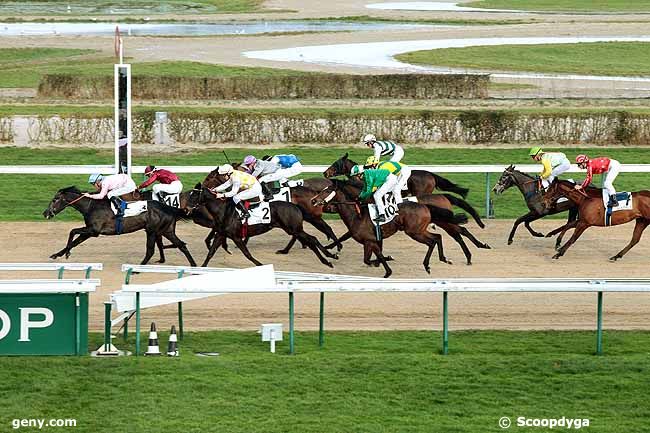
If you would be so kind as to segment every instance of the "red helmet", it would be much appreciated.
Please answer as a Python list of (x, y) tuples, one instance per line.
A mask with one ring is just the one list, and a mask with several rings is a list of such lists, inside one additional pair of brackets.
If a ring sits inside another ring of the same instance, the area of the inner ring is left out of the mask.
[(587, 163), (589, 160), (588, 156), (583, 154), (581, 154), (576, 157), (576, 163), (580, 164), (585, 163)]
[(151, 165), (147, 165), (144, 171), (145, 176), (146, 175), (150, 175), (155, 169), (155, 166)]

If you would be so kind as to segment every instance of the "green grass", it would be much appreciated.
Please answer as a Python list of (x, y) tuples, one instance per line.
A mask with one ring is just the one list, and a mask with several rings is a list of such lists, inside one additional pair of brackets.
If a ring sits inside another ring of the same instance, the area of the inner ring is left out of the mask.
[(634, 42), (597, 42), (595, 43), (520, 45), (485, 46), (418, 51), (397, 55), (399, 60), (407, 63), (492, 70), (530, 71), (544, 73), (570, 73), (613, 76), (634, 76), (647, 75), (650, 68), (650, 43)]
[(300, 21), (307, 20), (330, 21), (360, 22), (365, 23), (379, 22), (398, 23), (432, 24), (435, 25), (460, 25), (464, 26), (469, 25), (511, 25), (532, 23), (536, 19), (508, 19), (504, 20), (484, 19), (478, 19), (474, 20), (466, 19), (428, 19), (424, 18), (420, 19), (415, 18), (394, 18), (378, 17), (366, 15), (360, 15), (356, 16), (349, 16), (305, 19), (299, 19)]
[(650, 11), (650, 0), (543, 0), (483, 0), (463, 4), (463, 6), (498, 9), (508, 9), (534, 11), (582, 12), (646, 12)]
[[(255, 332), (212, 332), (188, 333), (180, 345), (181, 358), (10, 357), (3, 359), (3, 403), (0, 409), (0, 426), (10, 432), (12, 419), (46, 418), (77, 419), (76, 432), (225, 432), (232, 433), (275, 432), (318, 433), (389, 432), (431, 432), (480, 433), (502, 432), (497, 423), (502, 416), (536, 418), (589, 418), (589, 433), (625, 433), (646, 431), (650, 408), (647, 404), (647, 391), (650, 387), (650, 346), (647, 332), (607, 331), (604, 338), (605, 356), (594, 356), (594, 332), (452, 332), (450, 356), (439, 355), (440, 332), (331, 332), (326, 335), (326, 347), (318, 349), (316, 332), (296, 333), (297, 355), (286, 355), (288, 341), (278, 343), (278, 353), (271, 354)], [(195, 357), (195, 351), (217, 351), (221, 355), (213, 358)], [(101, 335), (91, 334), (92, 350), (101, 344)], [(117, 347), (133, 349), (133, 337), (128, 345), (116, 339)], [(513, 426), (509, 431), (526, 431)], [(163, 332), (159, 342), (168, 340)]]
[[(57, 190), (73, 184), (83, 188), (87, 187), (87, 175), (0, 175), (0, 183), (4, 186), (0, 191), (0, 221), (42, 221), (42, 213)], [(433, 149), (407, 148), (404, 162), (411, 165), (454, 164), (527, 164), (532, 162), (527, 155), (527, 148), (515, 149)], [(80, 164), (113, 164), (113, 152), (88, 149), (69, 150), (59, 149), (42, 150), (14, 148), (0, 148), (0, 161), (5, 165)], [(220, 150), (199, 152), (195, 151), (176, 154), (134, 154), (134, 165), (218, 165), (226, 162)], [(305, 165), (329, 164), (342, 155), (347, 149), (327, 147), (319, 148), (292, 148), (270, 148), (261, 150), (239, 149), (227, 149), (228, 156), (233, 161), (241, 160), (246, 154), (284, 153), (289, 152), (297, 154)], [(570, 158), (585, 152), (593, 156), (607, 155), (625, 163), (650, 163), (650, 153), (645, 149), (633, 148), (593, 149), (561, 149)], [(467, 200), (483, 214), (485, 207), (485, 189), (486, 175), (482, 173), (470, 174), (439, 174), (471, 190)], [(527, 212), (521, 194), (514, 188), (499, 196), (493, 197), (496, 218), (515, 218)], [(619, 191), (650, 189), (650, 178), (644, 173), (621, 173), (615, 182)], [(358, 162), (365, 160), (369, 153), (362, 147), (350, 148), (350, 157)], [(198, 174), (180, 174), (186, 188), (201, 180), (205, 176)], [(80, 221), (80, 215), (73, 210), (66, 210), (55, 219), (65, 221)], [(489, 182), (491, 188), (496, 182), (499, 175), (491, 173)], [(574, 179), (582, 179), (584, 175), (574, 174)], [(595, 176), (595, 183), (600, 185), (600, 176)], [(140, 181), (140, 175), (135, 175), (136, 182)]]

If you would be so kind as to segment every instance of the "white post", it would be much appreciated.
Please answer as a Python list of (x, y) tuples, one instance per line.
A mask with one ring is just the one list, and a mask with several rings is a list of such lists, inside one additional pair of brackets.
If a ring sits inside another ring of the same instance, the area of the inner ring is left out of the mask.
[(270, 349), (271, 353), (275, 353), (275, 337), (274, 332), (272, 329), (270, 332)]

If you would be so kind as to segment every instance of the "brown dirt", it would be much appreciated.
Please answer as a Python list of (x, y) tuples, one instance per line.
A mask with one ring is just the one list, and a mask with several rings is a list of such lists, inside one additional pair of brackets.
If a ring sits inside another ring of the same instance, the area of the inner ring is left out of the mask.
[[(465, 265), (462, 253), (453, 241), (444, 234), (446, 255), (454, 261), (453, 266), (432, 261), (432, 278), (468, 277), (648, 277), (647, 258), (650, 253), (650, 242), (643, 240), (619, 263), (611, 263), (606, 259), (625, 246), (631, 235), (632, 225), (603, 229), (593, 228), (559, 261), (551, 260), (553, 239), (532, 239), (522, 228), (511, 247), (504, 243), (513, 221), (489, 221), (487, 229), (481, 230), (472, 223), (468, 227), (478, 237), (492, 246), (493, 250), (480, 250), (470, 247), (474, 254), (472, 267)], [(502, 329), (592, 329), (595, 325), (596, 294), (532, 294), (499, 293), (495, 294), (450, 294), (450, 329), (475, 328)], [(326, 295), (326, 328), (331, 329), (441, 329), (441, 298), (440, 294), (351, 293)], [(227, 295), (186, 303), (184, 309), (186, 329), (253, 329), (265, 322), (287, 322), (288, 303), (285, 295)], [(103, 262), (105, 270), (94, 275), (102, 280), (102, 287), (91, 298), (90, 325), (94, 331), (102, 328), (103, 303), (111, 292), (119, 289), (123, 278), (120, 268), (122, 263), (139, 263), (144, 253), (144, 234), (138, 233), (119, 237), (102, 237), (88, 241), (74, 250), (70, 262)], [(0, 223), (0, 262), (49, 262), (48, 255), (63, 247), (69, 230), (80, 224), (72, 223), (45, 222), (41, 223)], [(273, 254), (289, 240), (283, 232), (275, 231), (250, 241), (251, 252), (263, 263), (273, 263), (278, 270), (328, 272), (311, 253), (296, 248), (288, 257)], [(623, 329), (650, 329), (647, 314), (650, 308), (650, 298), (645, 294), (605, 294), (605, 327)], [(385, 242), (385, 252), (397, 259), (391, 263), (395, 278), (428, 278), (421, 264), (426, 248), (399, 233)], [(334, 273), (375, 276), (382, 276), (382, 270), (363, 266), (361, 246), (349, 240), (335, 266)], [(297, 330), (318, 328), (318, 295), (301, 294), (296, 298)], [(207, 231), (189, 223), (179, 223), (178, 234), (187, 242), (197, 261), (201, 261), (207, 253), (202, 241)], [(162, 330), (176, 322), (175, 307), (162, 307), (145, 311), (143, 321), (155, 320)], [(231, 257), (219, 251), (210, 265), (222, 267), (249, 267), (249, 263), (233, 245)], [(169, 275), (143, 275), (135, 276), (135, 281), (143, 283), (170, 279)], [(169, 251), (167, 264), (182, 265), (188, 264), (178, 252)], [(558, 220), (534, 223), (538, 230), (547, 231), (559, 224)], [(342, 235), (344, 228), (340, 222), (332, 222), (336, 232)], [(33, 273), (28, 278), (53, 277), (53, 274)], [(0, 274), (1, 278), (16, 278), (16, 275)]]

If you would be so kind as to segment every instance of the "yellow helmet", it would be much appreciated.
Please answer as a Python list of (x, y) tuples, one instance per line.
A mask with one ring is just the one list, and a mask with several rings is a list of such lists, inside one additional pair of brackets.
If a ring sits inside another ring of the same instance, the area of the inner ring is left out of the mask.
[(378, 164), (379, 162), (379, 158), (378, 158), (373, 155), (368, 157), (365, 163), (366, 166), (373, 166)]

